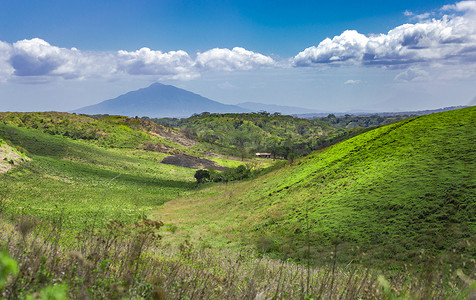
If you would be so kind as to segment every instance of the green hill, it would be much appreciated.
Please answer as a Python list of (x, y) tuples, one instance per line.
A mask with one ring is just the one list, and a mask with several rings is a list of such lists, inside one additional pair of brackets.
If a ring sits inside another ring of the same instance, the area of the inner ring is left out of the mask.
[(336, 117), (331, 114), (327, 117), (314, 119), (305, 119), (277, 113), (271, 114), (266, 112), (233, 114), (204, 113), (181, 119), (171, 118), (149, 119), (160, 124), (171, 127), (179, 128), (188, 135), (192, 135), (201, 142), (198, 146), (212, 152), (218, 152), (236, 156), (245, 156), (259, 152), (269, 152), (275, 157), (282, 157), (286, 159), (307, 155), (315, 150), (321, 149), (379, 126), (385, 125), (409, 118), (408, 116), (389, 116), (381, 117), (376, 115), (363, 117), (347, 115), (343, 117)]
[[(164, 158), (177, 152), (189, 158), (201, 147), (181, 133), (137, 118), (105, 116), (94, 119), (80, 115), (60, 113), (0, 113), (0, 157), (7, 167), (0, 170), (0, 268), (18, 264), (19, 275), (0, 274), (0, 294), (9, 297), (25, 298), (28, 294), (41, 295), (46, 291), (67, 293), (72, 298), (173, 298), (194, 297), (224, 299), (241, 295), (247, 298), (317, 298), (381, 299), (412, 298), (460, 299), (472, 296), (475, 249), (475, 107), (419, 117), (369, 131), (292, 163), (282, 161), (265, 170), (252, 172), (259, 178), (240, 182), (196, 184), (194, 177), (195, 170), (161, 163)], [(313, 259), (319, 266), (305, 265), (273, 258)], [(221, 165), (234, 166), (242, 163), (215, 158)]]
[(153, 144), (159, 143), (164, 145), (167, 149), (175, 149), (181, 151), (187, 151), (187, 148), (182, 146), (191, 144), (184, 135), (177, 131), (157, 124), (149, 121), (142, 120), (138, 118), (130, 118), (122, 116), (105, 116), (95, 119), (84, 115), (80, 115), (58, 112), (44, 112), (22, 113), (6, 112), (8, 113), (0, 113), (0, 122), (12, 126), (38, 130), (51, 135), (59, 135), (76, 140), (81, 140), (88, 141), (102, 147), (144, 149)]
[(95, 219), (102, 220), (115, 219), (127, 222), (135, 221), (138, 215), (146, 214), (158, 206), (195, 186), (193, 176), (194, 170), (159, 163), (168, 154), (132, 148), (120, 148), (102, 147), (86, 140), (74, 140), (65, 136), (48, 134), (36, 129), (23, 128), (0, 123), (0, 137), (29, 155), (31, 161), (19, 165), (0, 175), (0, 207), (14, 213), (35, 216), (38, 220), (55, 221), (62, 219), (66, 228), (76, 229), (91, 226)]
[(348, 262), (358, 260), (370, 263), (417, 263), (440, 260), (456, 262), (463, 262), (475, 257), (476, 231), (476, 179), (474, 172), (476, 168), (476, 107), (417, 117), (370, 131), (311, 155), (299, 161), (254, 180), (230, 185), (212, 185), (198, 194), (175, 200), (166, 204), (157, 213), (158, 218), (175, 224), (185, 237), (213, 243), (255, 244), (260, 250), (283, 257), (304, 258), (309, 247), (314, 258), (329, 260), (337, 253), (338, 259)]

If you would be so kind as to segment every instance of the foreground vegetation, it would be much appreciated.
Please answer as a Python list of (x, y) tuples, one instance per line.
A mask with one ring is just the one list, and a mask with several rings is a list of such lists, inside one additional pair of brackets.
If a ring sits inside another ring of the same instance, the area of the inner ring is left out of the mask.
[(38, 221), (32, 217), (18, 217), (0, 214), (0, 239), (5, 250), (0, 251), (0, 297), (11, 299), (27, 298), (56, 299), (74, 298), (115, 299), (272, 299), (384, 299), (410, 298), (435, 299), (463, 299), (470, 296), (476, 288), (469, 278), (460, 270), (453, 275), (430, 272), (419, 274), (408, 272), (385, 272), (364, 268), (354, 264), (342, 265), (334, 263), (317, 267), (270, 259), (247, 250), (221, 250), (201, 248), (187, 242), (176, 248), (164, 247), (157, 232), (163, 223), (146, 219), (139, 220), (133, 225), (125, 226), (119, 222), (111, 221), (105, 232), (93, 234), (89, 231), (80, 232), (73, 242), (66, 246), (58, 242), (62, 239), (61, 224), (39, 230), (36, 226)]
[[(124, 298), (169, 299), (197, 298), (208, 299), (312, 299), (431, 298), (469, 298), (474, 291), (476, 227), (475, 218), (475, 109), (466, 109), (420, 117), (372, 130), (297, 161), (281, 162), (263, 172), (252, 172), (250, 166), (239, 167), (243, 162), (219, 160), (223, 165), (234, 167), (222, 173), (210, 171), (210, 178), (223, 183), (196, 184), (194, 176), (195, 170), (160, 163), (164, 157), (178, 152), (199, 155), (198, 150), (208, 147), (191, 142), (184, 134), (143, 120), (109, 116), (97, 119), (61, 113), (0, 114), (0, 139), (23, 158), (7, 172), (0, 175), (0, 297), (15, 299), (28, 297), (87, 298), (119, 299)], [(236, 180), (217, 180), (227, 176)], [(258, 178), (238, 181), (248, 177)]]

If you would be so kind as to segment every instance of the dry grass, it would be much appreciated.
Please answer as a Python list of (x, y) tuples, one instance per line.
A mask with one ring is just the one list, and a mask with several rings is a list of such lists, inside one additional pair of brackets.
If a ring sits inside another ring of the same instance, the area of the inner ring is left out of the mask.
[[(45, 227), (32, 217), (15, 217), (15, 222), (3, 216), (0, 223), (0, 234), (1, 246), (6, 248), (19, 265), (19, 273), (11, 278), (0, 296), (9, 299), (17, 299), (48, 286), (64, 283), (69, 286), (69, 297), (76, 299), (111, 299), (132, 298), (161, 299), (390, 299), (400, 295), (409, 298), (442, 299), (462, 297), (471, 297), (466, 289), (471, 282), (437, 274), (388, 273), (379, 277), (379, 272), (350, 264), (344, 266), (333, 264), (316, 267), (301, 265), (288, 261), (268, 259), (250, 250), (233, 251), (208, 249), (185, 242), (177, 248), (165, 247), (160, 241), (159, 229), (164, 223), (144, 218), (132, 225), (126, 226), (116, 221), (109, 221), (108, 229), (98, 232), (85, 231), (79, 233), (73, 238), (67, 236), (61, 229), (60, 219), (51, 227)], [(462, 279), (470, 280), (463, 274), (459, 274)]]

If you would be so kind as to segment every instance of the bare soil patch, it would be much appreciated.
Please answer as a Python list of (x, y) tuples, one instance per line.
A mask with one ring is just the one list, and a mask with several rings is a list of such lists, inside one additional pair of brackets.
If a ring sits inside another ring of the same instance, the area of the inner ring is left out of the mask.
[(208, 159), (195, 157), (190, 155), (182, 154), (178, 154), (166, 157), (162, 161), (162, 163), (189, 168), (196, 169), (212, 169), (220, 171), (224, 170), (226, 168), (217, 164), (213, 161)]
[(137, 118), (126, 118), (124, 122), (130, 123), (132, 128), (140, 129), (146, 132), (151, 135), (161, 137), (165, 139), (186, 147), (191, 147), (197, 144), (195, 140), (188, 137), (181, 131), (166, 127), (153, 122), (144, 120)]
[(173, 154), (176, 154), (181, 151), (177, 149), (161, 143), (148, 143), (144, 146), (144, 150), (149, 151), (153, 151), (157, 152)]
[(6, 172), (14, 166), (17, 165), (26, 160), (27, 159), (22, 157), (9, 146), (5, 144), (1, 145), (0, 146), (0, 173), (2, 173)]

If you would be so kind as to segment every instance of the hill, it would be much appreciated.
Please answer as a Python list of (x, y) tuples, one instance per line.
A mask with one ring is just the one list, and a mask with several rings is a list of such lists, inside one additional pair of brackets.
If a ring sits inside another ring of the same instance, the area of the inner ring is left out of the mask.
[(194, 93), (169, 85), (154, 83), (148, 87), (126, 93), (115, 98), (101, 102), (97, 104), (80, 108), (71, 112), (94, 115), (99, 114), (122, 115), (131, 117), (136, 116), (161, 117), (187, 117), (195, 113), (208, 112), (224, 113), (227, 112), (246, 112), (249, 110), (233, 105), (228, 105), (206, 98)]
[[(178, 131), (136, 118), (105, 116), (94, 119), (86, 116), (62, 113), (0, 113), (0, 153), (15, 166), (0, 176), (0, 269), (6, 265), (0, 277), (0, 295), (8, 299), (35, 297), (54, 294), (58, 297), (105, 299), (134, 298), (174, 298), (233, 299), (238, 295), (251, 299), (303, 299), (307, 298), (378, 299), (408, 298), (457, 299), (472, 297), (471, 278), (463, 274), (474, 271), (474, 135), (474, 108), (417, 118), (373, 130), (311, 155), (294, 164), (282, 163), (263, 171), (258, 179), (238, 183), (197, 185), (194, 179), (195, 170), (159, 163), (175, 152), (192, 153), (190, 141)], [(268, 256), (308, 260), (308, 251), (318, 266), (297, 264), (292, 260), (276, 260)], [(448, 272), (439, 266), (438, 258), (462, 270)], [(395, 261), (407, 263), (397, 272), (389, 269)], [(238, 162), (215, 159), (224, 165), (235, 166)], [(361, 267), (360, 262), (371, 264), (371, 269)], [(423, 264), (429, 266), (423, 273), (418, 267)], [(166, 223), (150, 219), (151, 214)]]
[(216, 244), (249, 244), (251, 240), (259, 250), (283, 257), (304, 258), (309, 248), (313, 257), (322, 261), (330, 260), (337, 255), (342, 262), (359, 261), (374, 264), (419, 264), (430, 261), (434, 264), (439, 260), (456, 264), (468, 261), (476, 256), (476, 194), (476, 179), (474, 172), (476, 168), (476, 107), (417, 117), (372, 130), (306, 157), (293, 165), (289, 165), (251, 181), (218, 186), (214, 185), (198, 194), (166, 203), (157, 213), (160, 218), (175, 224), (184, 234)]
[(264, 152), (271, 153), (273, 157), (292, 158), (309, 154), (311, 151), (321, 149), (376, 127), (396, 122), (408, 118), (404, 116), (391, 116), (381, 117), (377, 116), (357, 117), (352, 116), (336, 117), (332, 114), (326, 117), (312, 120), (295, 117), (278, 113), (258, 112), (257, 113), (235, 114), (218, 114), (204, 113), (187, 118), (179, 119), (173, 118), (151, 119), (150, 120), (162, 125), (176, 128), (193, 136), (203, 145), (207, 147), (206, 151), (225, 153), (235, 156), (239, 155), (250, 156), (257, 152)]

